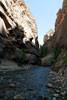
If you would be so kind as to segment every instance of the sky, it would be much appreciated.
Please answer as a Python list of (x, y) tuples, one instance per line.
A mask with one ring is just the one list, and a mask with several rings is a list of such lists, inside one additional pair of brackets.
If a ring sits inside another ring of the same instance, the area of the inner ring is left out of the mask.
[(62, 9), (62, 4), (63, 0), (24, 0), (30, 8), (30, 10), (32, 14), (35, 18), (37, 24), (38, 32), (38, 39), (40, 44), (43, 44), (43, 39), (45, 34), (51, 29), (55, 30), (54, 29), (56, 18), (56, 14), (61, 7)]

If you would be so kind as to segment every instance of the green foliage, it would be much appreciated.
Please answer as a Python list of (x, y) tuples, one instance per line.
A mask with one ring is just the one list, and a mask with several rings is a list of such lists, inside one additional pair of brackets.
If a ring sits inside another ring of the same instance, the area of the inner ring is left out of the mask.
[(48, 52), (48, 48), (46, 47), (44, 48), (43, 46), (41, 49), (40, 56), (41, 58), (47, 56)]
[(67, 64), (67, 58), (64, 58), (62, 64), (64, 64), (62, 65)]
[(20, 62), (23, 63), (27, 60), (26, 51), (26, 49), (23, 49), (22, 52), (22, 54), (20, 58)]
[(51, 62), (52, 64), (56, 62), (58, 57), (61, 52), (60, 48), (56, 45), (55, 49), (54, 50), (53, 58)]
[(57, 46), (56, 46), (54, 50), (54, 58), (56, 61), (58, 57), (61, 52), (60, 48)]

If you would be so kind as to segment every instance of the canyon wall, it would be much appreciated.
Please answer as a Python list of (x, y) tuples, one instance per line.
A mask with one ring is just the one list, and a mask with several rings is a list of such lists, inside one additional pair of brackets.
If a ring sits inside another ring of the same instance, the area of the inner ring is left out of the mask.
[[(63, 0), (63, 2), (62, 9), (59, 9), (58, 13), (57, 14), (57, 18), (55, 24), (55, 30), (54, 35), (48, 40), (50, 41), (45, 41), (42, 47), (43, 49), (43, 47), (47, 47), (48, 49), (48, 53), (46, 57), (42, 58), (43, 65), (44, 64), (46, 64), (46, 62), (45, 63), (46, 59), (49, 63), (50, 60), (52, 65), (53, 70), (58, 71), (59, 71), (59, 68), (63, 74), (64, 73), (65, 76), (67, 76), (67, 0)], [(50, 64), (48, 63), (47, 63), (48, 66)]]
[(51, 46), (53, 38), (55, 38), (53, 36), (55, 32), (55, 31), (51, 29), (51, 30), (46, 33), (46, 35), (44, 35), (43, 44), (40, 49), (41, 61), (42, 66), (51, 66), (51, 60), (53, 53), (53, 49), (55, 49)]
[[(67, 1), (65, 0), (63, 1), (63, 5), (62, 9), (59, 10), (57, 14), (57, 17), (55, 25), (55, 36), (54, 41), (55, 41), (53, 45), (59, 44), (61, 48), (62, 46), (62, 48), (65, 47), (66, 49), (67, 43), (67, 37), (66, 39), (67, 35)], [(62, 43), (62, 41), (63, 41), (63, 42)]]
[(54, 30), (50, 29), (52, 30), (49, 30), (46, 34), (45, 36), (44, 34), (44, 38), (43, 41), (45, 45), (46, 41), (48, 41), (54, 34)]
[[(63, 4), (62, 9), (59, 10), (57, 14), (57, 17), (55, 25), (55, 37), (53, 38), (52, 45), (53, 47), (57, 47), (55, 46), (58, 45), (58, 47), (61, 51), (61, 52), (58, 57), (56, 62), (53, 66), (54, 70), (58, 70), (60, 68), (64, 69), (62, 71), (66, 76), (67, 74), (66, 70), (67, 72), (67, 0), (63, 0)], [(65, 71), (65, 72), (64, 73), (64, 71)]]
[(0, 58), (3, 58), (17, 61), (21, 58), (23, 60), (22, 63), (24, 60), (28, 62), (26, 63), (39, 64), (40, 61), (39, 56), (39, 45), (38, 41), (37, 26), (35, 20), (35, 19), (32, 15), (29, 8), (25, 3), (24, 0), (0, 0)]

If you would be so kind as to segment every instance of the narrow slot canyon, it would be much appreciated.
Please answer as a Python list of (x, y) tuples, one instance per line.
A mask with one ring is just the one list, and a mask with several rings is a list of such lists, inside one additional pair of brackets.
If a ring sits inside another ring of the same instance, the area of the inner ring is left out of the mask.
[[(62, 6), (57, 13), (57, 17), (55, 16), (56, 21), (55, 22), (55, 29), (51, 29), (45, 34), (39, 33), (37, 32), (40, 30), (38, 26), (39, 26), (37, 22), (36, 24), (37, 17), (35, 18), (31, 12), (29, 7), (25, 2), (27, 1), (21, 0), (0, 0), (0, 100), (67, 100), (67, 0), (63, 0)], [(45, 23), (43, 20), (42, 18), (42, 21), (46, 24), (45, 26), (46, 30), (47, 23), (46, 25), (47, 20), (46, 17), (45, 17), (46, 21)], [(39, 11), (36, 10), (36, 13), (40, 14)], [(42, 40), (43, 40), (43, 43), (41, 44), (40, 45), (41, 41)], [(31, 3), (31, 7), (33, 3), (33, 7), (34, 6), (33, 2)], [(54, 24), (54, 22), (53, 21), (50, 25)], [(42, 25), (40, 26), (44, 28), (44, 25)], [(51, 19), (49, 23), (51, 22), (53, 20)], [(38, 9), (39, 5), (39, 3), (37, 7)], [(34, 8), (35, 10), (36, 6), (36, 4)], [(45, 10), (42, 12), (45, 13)], [(46, 12), (45, 16), (47, 15), (47, 13)], [(43, 38), (42, 39), (40, 38), (43, 36)], [(39, 37), (41, 40), (39, 40), (38, 41)], [(37, 15), (40, 17), (42, 16)], [(48, 23), (48, 28), (49, 26), (49, 24)], [(48, 10), (47, 8), (46, 11)]]

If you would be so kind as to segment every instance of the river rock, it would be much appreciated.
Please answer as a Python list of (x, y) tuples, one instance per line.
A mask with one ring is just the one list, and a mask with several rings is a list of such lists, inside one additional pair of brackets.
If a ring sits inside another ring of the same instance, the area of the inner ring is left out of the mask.
[(12, 83), (11, 85), (10, 83), (10, 88), (15, 88), (16, 86), (16, 85)]
[(59, 94), (56, 93), (52, 95), (57, 98), (58, 96), (59, 98)]
[(60, 90), (56, 90), (56, 93), (60, 93)]
[(65, 96), (66, 93), (65, 92), (61, 92), (61, 95), (64, 96)]
[(47, 86), (49, 88), (53, 88), (53, 85), (50, 83), (48, 83)]
[(40, 100), (48, 100), (48, 97), (44, 96), (40, 96), (40, 98), (39, 96)]
[(53, 97), (53, 100), (56, 100), (56, 97)]
[(19, 94), (18, 93), (15, 97), (14, 95), (14, 100), (26, 100), (25, 97), (24, 97)]

